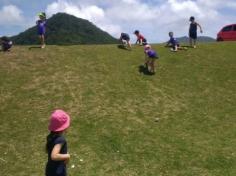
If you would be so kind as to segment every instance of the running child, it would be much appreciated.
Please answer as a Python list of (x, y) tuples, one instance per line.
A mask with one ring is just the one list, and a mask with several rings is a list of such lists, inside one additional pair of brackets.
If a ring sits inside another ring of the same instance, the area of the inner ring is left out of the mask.
[(11, 48), (13, 44), (11, 40), (7, 37), (5, 37), (5, 36), (1, 38), (1, 43), (2, 51), (6, 52), (4, 51), (10, 51)]
[(44, 47), (45, 49), (46, 43), (45, 45), (45, 41), (46, 25), (46, 14), (43, 12), (42, 12), (38, 14), (39, 18), (39, 20), (35, 23), (37, 24), (38, 34), (41, 45), (42, 50)]
[(187, 48), (183, 47), (182, 48), (176, 38), (174, 38), (174, 33), (173, 32), (169, 32), (169, 34), (170, 40), (167, 42), (166, 47), (171, 47), (171, 51), (177, 52), (179, 50), (187, 50)]
[(196, 48), (197, 34), (197, 30), (198, 26), (200, 28), (200, 32), (203, 33), (203, 31), (201, 25), (196, 22), (195, 21), (195, 17), (191, 16), (193, 17), (190, 17), (189, 21), (192, 23), (190, 23), (189, 32), (189, 42), (191, 47)]
[(154, 50), (152, 50), (150, 45), (146, 45), (144, 46), (145, 60), (145, 65), (149, 72), (149, 73), (154, 74), (155, 74), (155, 61), (159, 58), (157, 54)]
[(66, 166), (69, 161), (70, 157), (70, 154), (68, 154), (67, 149), (67, 143), (65, 138), (63, 134), (70, 125), (70, 117), (67, 113), (62, 110), (55, 110), (51, 115), (50, 121), (48, 129), (49, 129), (50, 133), (47, 137), (46, 150), (48, 154), (48, 161), (46, 166), (45, 175), (48, 176), (67, 176)]
[(123, 46), (126, 47), (126, 43), (127, 45), (130, 49), (132, 48), (131, 45), (130, 40), (130, 36), (126, 33), (121, 33), (120, 40), (121, 41)]
[(147, 41), (145, 37), (141, 34), (140, 33), (138, 30), (135, 30), (134, 33), (136, 35), (137, 39), (136, 44), (139, 44), (140, 46), (147, 45)]

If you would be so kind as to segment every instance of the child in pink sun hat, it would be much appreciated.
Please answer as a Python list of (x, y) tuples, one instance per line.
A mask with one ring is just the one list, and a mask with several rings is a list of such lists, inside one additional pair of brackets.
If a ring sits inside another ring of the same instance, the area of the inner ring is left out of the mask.
[(154, 75), (155, 73), (155, 62), (158, 58), (159, 60), (159, 57), (156, 51), (153, 50), (150, 45), (146, 45), (144, 46), (145, 60), (145, 64), (146, 68), (151, 75)]
[(47, 150), (48, 156), (48, 161), (46, 167), (45, 175), (48, 176), (65, 176), (67, 175), (66, 168), (66, 164), (69, 162), (70, 156), (67, 151), (67, 143), (65, 138), (63, 134), (67, 128), (68, 129), (70, 125), (70, 117), (65, 111), (61, 110), (55, 110), (51, 115), (48, 129), (49, 129), (50, 133), (47, 137), (46, 152)]

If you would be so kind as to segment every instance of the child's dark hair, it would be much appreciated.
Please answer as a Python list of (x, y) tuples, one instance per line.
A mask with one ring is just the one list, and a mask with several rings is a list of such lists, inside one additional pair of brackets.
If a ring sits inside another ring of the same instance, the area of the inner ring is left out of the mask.
[(139, 34), (139, 30), (135, 30), (134, 33), (135, 34)]
[(55, 138), (59, 136), (61, 134), (57, 132), (50, 132), (50, 133), (47, 137), (47, 142), (45, 148), (47, 153), (50, 149), (50, 147)]
[(172, 35), (173, 37), (174, 33), (172, 31), (168, 33), (170, 34), (168, 35)]
[(193, 17), (192, 15), (190, 18), (190, 21), (194, 21), (195, 19), (194, 15)]

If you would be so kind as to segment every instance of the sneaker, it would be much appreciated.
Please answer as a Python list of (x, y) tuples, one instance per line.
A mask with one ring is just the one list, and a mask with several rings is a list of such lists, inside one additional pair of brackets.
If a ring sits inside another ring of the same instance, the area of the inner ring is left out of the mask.
[(40, 47), (43, 49), (47, 46), (45, 44)]
[(176, 52), (178, 51), (172, 48), (170, 49), (172, 52)]

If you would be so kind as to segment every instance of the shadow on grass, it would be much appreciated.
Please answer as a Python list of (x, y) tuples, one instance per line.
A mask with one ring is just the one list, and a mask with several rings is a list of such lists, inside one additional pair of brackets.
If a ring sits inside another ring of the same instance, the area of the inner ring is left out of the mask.
[(0, 52), (7, 53), (7, 52), (11, 52), (11, 50), (4, 50), (0, 49)]
[(123, 45), (121, 44), (116, 46), (118, 47), (116, 48), (122, 49), (128, 51), (132, 51)]
[(147, 70), (149, 69), (143, 65), (140, 65), (138, 68), (139, 73), (142, 74), (150, 76), (155, 75)]
[(186, 45), (181, 45), (181, 47), (190, 48), (194, 48), (192, 46)]
[(30, 50), (33, 49), (41, 49), (41, 47), (39, 46), (35, 46), (27, 48)]

